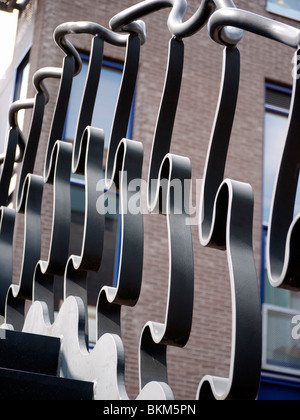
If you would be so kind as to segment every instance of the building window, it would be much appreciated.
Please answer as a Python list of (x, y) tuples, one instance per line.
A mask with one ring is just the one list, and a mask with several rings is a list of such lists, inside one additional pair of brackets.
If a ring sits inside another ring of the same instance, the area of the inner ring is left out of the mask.
[(298, 0), (267, 0), (267, 10), (270, 12), (290, 18), (296, 20), (300, 20), (300, 1)]
[[(293, 327), (292, 320), (293, 317), (300, 314), (300, 294), (285, 290), (273, 288), (269, 282), (266, 263), (266, 249), (270, 210), (275, 182), (281, 155), (286, 135), (291, 97), (291, 90), (269, 84), (267, 84), (266, 89), (264, 137), (263, 193), (263, 216), (262, 239), (262, 268), (261, 273), (262, 283), (263, 317), (264, 324), (263, 369), (296, 375), (300, 375), (300, 340), (293, 340), (292, 331)], [(299, 188), (296, 200), (295, 213), (299, 213), (300, 209)]]
[[(113, 120), (120, 87), (122, 76), (123, 65), (109, 61), (104, 60), (98, 90), (91, 126), (103, 129), (105, 133), (105, 146), (107, 149)], [(81, 73), (74, 78), (66, 121), (65, 131), (64, 136), (66, 141), (72, 141), (74, 140), (79, 112), (86, 79), (88, 71), (88, 62), (89, 58), (86, 56), (82, 56), (83, 65)], [(130, 118), (127, 136), (128, 138), (132, 138), (133, 123), (133, 111)]]

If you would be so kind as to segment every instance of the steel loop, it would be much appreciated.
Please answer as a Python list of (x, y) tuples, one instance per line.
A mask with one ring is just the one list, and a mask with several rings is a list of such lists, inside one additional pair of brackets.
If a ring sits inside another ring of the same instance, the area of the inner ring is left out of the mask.
[[(83, 21), (81, 22), (70, 22), (59, 25), (54, 32), (54, 39), (57, 45), (64, 51), (66, 55), (73, 55), (75, 59), (75, 75), (80, 73), (82, 66), (82, 62), (79, 54), (77, 50), (70, 41), (66, 39), (66, 36), (72, 34), (88, 34), (101, 37), (105, 41), (115, 46), (126, 47), (127, 43), (127, 36), (115, 33), (100, 25), (92, 22)], [(137, 33), (141, 38), (142, 42), (145, 42), (146, 35), (145, 32), (145, 28), (142, 22), (134, 22), (128, 27), (128, 31)]]
[(228, 26), (229, 26), (251, 32), (284, 44), (294, 48), (298, 48), (300, 41), (300, 31), (293, 27), (283, 23), (243, 10), (235, 8), (224, 8), (217, 11), (210, 17), (208, 24), (208, 28), (211, 38), (216, 42), (228, 46), (232, 46), (231, 37), (231, 31), (228, 35), (227, 30)]
[[(188, 37), (196, 33), (204, 26), (215, 9), (223, 8), (225, 7), (236, 8), (232, 0), (202, 0), (202, 1), (196, 13), (189, 19), (185, 22), (183, 22), (187, 9), (187, 4), (186, 0), (146, 0), (121, 12), (111, 19), (110, 24), (111, 29), (115, 31), (120, 31), (128, 24), (149, 14), (165, 8), (173, 7), (169, 16), (168, 23), (169, 30), (175, 37), (180, 38)], [(226, 28), (226, 34), (225, 39), (230, 39), (232, 44), (236, 44), (241, 40), (243, 33), (242, 31), (236, 31), (236, 29)]]

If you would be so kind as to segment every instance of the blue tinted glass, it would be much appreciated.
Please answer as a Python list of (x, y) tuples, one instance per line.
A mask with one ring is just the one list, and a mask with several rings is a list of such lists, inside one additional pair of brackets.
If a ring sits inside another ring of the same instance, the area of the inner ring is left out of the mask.
[[(99, 128), (104, 129), (105, 133), (105, 147), (107, 147), (109, 140), (114, 114), (122, 77), (122, 72), (113, 68), (106, 67), (102, 69), (100, 81), (92, 122), (92, 126)], [(74, 78), (66, 123), (65, 134), (65, 140), (70, 141), (74, 140), (79, 112), (86, 79), (88, 70), (88, 64), (84, 61), (81, 73)]]

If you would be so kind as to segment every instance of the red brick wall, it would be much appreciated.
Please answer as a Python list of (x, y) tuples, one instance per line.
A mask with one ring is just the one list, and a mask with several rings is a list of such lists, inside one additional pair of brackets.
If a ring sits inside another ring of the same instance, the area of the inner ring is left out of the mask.
[[(193, 329), (189, 343), (185, 349), (169, 349), (169, 381), (177, 399), (190, 399), (195, 397), (199, 382), (204, 374), (228, 375), (231, 340), (231, 298), (226, 254), (219, 251), (202, 248), (198, 241), (198, 226), (193, 226), (195, 262), (195, 297)], [(247, 33), (240, 44), (241, 60), (241, 82), (238, 106), (229, 153), (226, 176), (237, 180), (251, 183), (255, 193), (254, 244), (258, 274), (260, 270), (263, 129), (264, 117), (264, 85), (266, 80), (291, 84), (291, 62), (293, 51), (289, 48)], [(185, 65), (182, 88), (171, 152), (191, 158), (194, 179), (202, 179), (206, 154), (218, 96), (222, 62), (222, 47), (212, 42), (205, 27), (200, 33), (185, 41)], [(164, 317), (167, 295), (168, 271), (168, 249), (166, 219), (156, 215), (146, 215), (145, 220), (145, 251), (143, 283), (140, 301), (135, 308), (123, 310), (123, 336), (126, 353), (126, 382), (129, 395), (132, 399), (138, 394), (138, 350), (140, 333), (144, 324), (149, 320), (164, 321)], [(142, 50), (137, 92), (134, 125), (134, 139), (143, 142), (145, 150), (144, 177), (146, 180), (153, 134), (163, 86), (167, 59), (168, 43), (170, 36), (166, 24), (169, 11), (162, 11), (146, 18), (148, 39)], [(34, 39), (31, 52), (31, 73), (44, 66), (60, 65), (63, 56), (51, 38), (56, 26), (66, 21), (91, 20), (106, 26), (113, 15), (128, 6), (135, 4), (137, 0), (65, 0), (61, 2), (46, 0), (39, 0)], [(36, 168), (37, 174), (42, 172), (45, 148), (55, 96), (53, 96), (46, 115)], [(265, 0), (250, 2), (246, 0), (235, 0), (238, 7), (271, 17), (265, 10)], [(51, 216), (47, 210), (51, 205), (51, 195), (46, 194), (44, 202), (45, 214), (43, 227), (46, 245), (51, 225)], [(107, 58), (123, 60), (123, 51), (108, 46), (104, 52)], [(90, 38), (74, 36), (74, 43), (83, 51), (89, 50)], [(188, 13), (195, 12), (199, 0), (189, 0), (190, 8)], [(298, 27), (296, 22), (280, 19)], [(53, 82), (53, 90), (57, 89), (57, 84)]]

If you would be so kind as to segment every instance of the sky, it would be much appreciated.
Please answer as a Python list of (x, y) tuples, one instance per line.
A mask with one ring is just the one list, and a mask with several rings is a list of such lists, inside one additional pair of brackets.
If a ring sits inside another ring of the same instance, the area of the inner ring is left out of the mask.
[(16, 29), (17, 23), (18, 12), (17, 11), (13, 13), (0, 12), (0, 78), (2, 77), (6, 69), (10, 63), (13, 57), (14, 46)]

